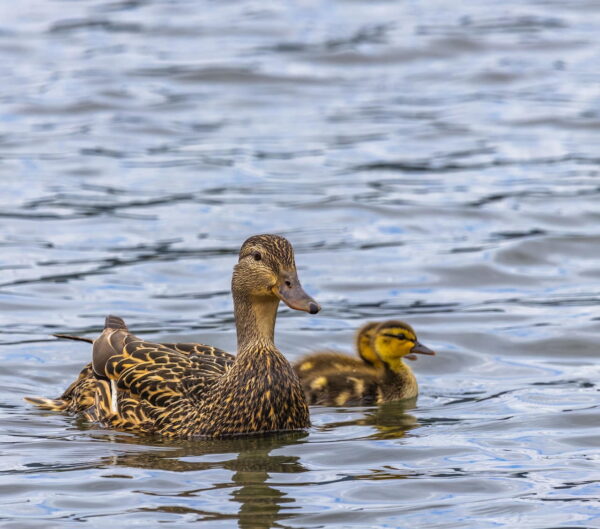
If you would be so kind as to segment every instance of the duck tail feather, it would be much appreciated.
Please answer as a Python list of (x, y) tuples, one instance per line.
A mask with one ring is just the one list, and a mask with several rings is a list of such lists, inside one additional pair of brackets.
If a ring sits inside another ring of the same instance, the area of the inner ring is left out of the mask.
[(114, 330), (120, 329), (128, 331), (127, 325), (125, 323), (123, 319), (117, 316), (112, 315), (108, 315), (105, 320), (105, 329), (116, 329)]
[(25, 401), (34, 405), (41, 409), (55, 411), (62, 411), (66, 410), (68, 406), (68, 402), (62, 399), (53, 399), (42, 397), (24, 397)]
[(85, 337), (78, 336), (59, 333), (56, 333), (51, 336), (53, 336), (60, 339), (66, 339), (70, 340), (81, 341), (89, 343), (93, 343), (93, 339)]

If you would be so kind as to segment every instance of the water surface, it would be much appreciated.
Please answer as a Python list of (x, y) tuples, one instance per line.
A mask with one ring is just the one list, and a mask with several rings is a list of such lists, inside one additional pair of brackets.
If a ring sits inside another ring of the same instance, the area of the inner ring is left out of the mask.
[[(600, 191), (598, 139), (600, 130), (600, 3), (591, 0), (498, 2), (317, 0), (309, 2), (152, 0), (114, 1), (30, 0), (0, 6), (0, 374), (1, 394), (0, 524), (7, 528), (186, 526), (261, 528), (535, 528), (600, 527), (599, 347), (600, 325)], [(74, 417), (35, 411), (21, 400), (27, 394), (58, 395), (90, 357), (89, 346), (51, 339), (57, 330), (95, 337), (107, 313), (122, 315), (136, 333), (154, 341), (198, 340), (235, 350), (229, 279), (239, 245), (249, 234), (282, 233), (294, 243), (301, 281), (325, 309), (316, 317), (281, 308), (276, 341), (291, 361), (313, 348), (351, 349), (353, 331), (366, 320), (405, 318), (439, 355), (412, 363), (422, 388), (417, 407), (312, 408), (313, 427), (305, 433), (229, 441), (171, 442), (103, 430)]]

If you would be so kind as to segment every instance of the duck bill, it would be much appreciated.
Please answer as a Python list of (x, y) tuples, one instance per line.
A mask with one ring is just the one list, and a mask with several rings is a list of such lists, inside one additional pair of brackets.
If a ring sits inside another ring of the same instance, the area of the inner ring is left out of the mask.
[(317, 314), (321, 309), (320, 305), (304, 291), (295, 273), (289, 274), (285, 276), (279, 285), (274, 286), (272, 290), (275, 295), (288, 306), (293, 309), (307, 312), (311, 314)]
[(415, 344), (410, 351), (411, 354), (435, 355), (435, 352), (419, 342), (416, 342)]

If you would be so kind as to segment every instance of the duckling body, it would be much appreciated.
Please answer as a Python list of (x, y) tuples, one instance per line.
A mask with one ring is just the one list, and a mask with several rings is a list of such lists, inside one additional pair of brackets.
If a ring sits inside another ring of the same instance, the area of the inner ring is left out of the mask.
[(378, 324), (377, 322), (369, 322), (361, 327), (356, 334), (355, 342), (356, 352), (359, 358), (353, 357), (347, 354), (334, 351), (325, 351), (307, 354), (294, 364), (294, 368), (301, 379), (305, 379), (329, 370), (342, 371), (353, 371), (362, 370), (366, 367), (372, 368), (376, 368), (382, 365), (381, 361), (372, 348), (371, 344), (372, 332)]
[(416, 398), (418, 394), (418, 383), (410, 367), (404, 363), (403, 358), (410, 357), (415, 354), (435, 354), (431, 350), (419, 343), (413, 329), (406, 323), (394, 320), (376, 324), (369, 332), (371, 336), (371, 346), (381, 362), (376, 366), (370, 366), (365, 363), (354, 365), (350, 363), (336, 365), (335, 362), (325, 363), (323, 370), (307, 369), (303, 372), (300, 367), (309, 360), (310, 356), (300, 361), (296, 366), (307, 400), (311, 404), (334, 406), (372, 405), (391, 401)]
[(303, 429), (309, 426), (308, 408), (301, 385), (291, 365), (274, 345), (274, 325), (279, 300), (298, 310), (316, 313), (321, 308), (302, 289), (297, 278), (292, 247), (286, 239), (271, 235), (253, 236), (243, 244), (233, 276), (232, 284), (238, 341), (238, 354), (234, 356), (215, 348), (198, 344), (156, 344), (145, 341), (132, 334), (120, 318), (108, 316), (103, 333), (94, 341), (92, 361), (59, 399), (30, 398), (26, 400), (46, 409), (60, 409), (82, 413), (88, 419), (118, 429), (158, 434), (169, 437), (220, 437), (243, 434)]
[(327, 370), (320, 373), (314, 373), (310, 377), (301, 379), (301, 383), (309, 405), (344, 406), (374, 405), (378, 403), (378, 391), (380, 382), (378, 372), (363, 366), (349, 369), (335, 370)]

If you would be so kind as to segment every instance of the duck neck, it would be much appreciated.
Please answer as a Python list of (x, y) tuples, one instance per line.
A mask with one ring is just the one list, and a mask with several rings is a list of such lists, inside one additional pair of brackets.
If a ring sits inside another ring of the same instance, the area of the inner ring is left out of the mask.
[(394, 373), (401, 376), (406, 373), (411, 371), (408, 365), (405, 364), (401, 357), (395, 359), (384, 362), (386, 368), (386, 372), (390, 373)]
[(384, 401), (388, 401), (416, 397), (418, 393), (418, 385), (415, 377), (410, 367), (404, 363), (402, 359), (398, 358), (390, 362), (384, 362), (383, 389), (384, 387)]
[(279, 299), (274, 296), (250, 296), (246, 294), (239, 293), (235, 293), (234, 298), (234, 309), (236, 325), (238, 348), (238, 352), (243, 353), (245, 350), (258, 348), (266, 350), (274, 349), (274, 330)]

